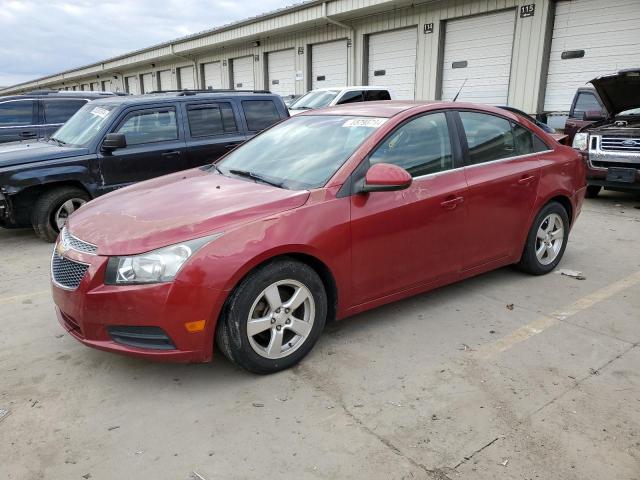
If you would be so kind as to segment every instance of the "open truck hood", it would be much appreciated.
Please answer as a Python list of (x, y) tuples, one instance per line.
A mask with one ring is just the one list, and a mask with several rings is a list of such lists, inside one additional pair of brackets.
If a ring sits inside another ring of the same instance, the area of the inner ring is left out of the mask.
[(623, 111), (640, 107), (640, 67), (634, 69), (622, 70), (616, 74), (602, 76), (592, 80), (591, 81), (608, 112), (612, 117)]

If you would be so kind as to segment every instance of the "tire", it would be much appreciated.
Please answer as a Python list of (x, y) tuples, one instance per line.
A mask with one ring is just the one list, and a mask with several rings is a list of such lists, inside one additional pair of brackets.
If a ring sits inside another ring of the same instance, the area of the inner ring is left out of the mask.
[[(283, 258), (268, 263), (251, 272), (236, 288), (229, 297), (216, 331), (216, 342), (219, 350), (233, 363), (253, 373), (266, 374), (286, 369), (296, 364), (309, 353), (323, 331), (327, 314), (327, 295), (322, 281), (316, 272), (306, 264), (287, 258)], [(286, 307), (297, 294), (297, 299), (305, 299), (301, 305), (291, 310)], [(249, 331), (249, 318), (258, 320), (252, 323), (252, 336)], [(278, 340), (282, 340), (282, 346), (278, 348)]]
[[(44, 192), (36, 201), (32, 212), (31, 221), (34, 230), (38, 236), (43, 240), (50, 243), (54, 242), (58, 235), (60, 229), (58, 225), (63, 221), (66, 222), (66, 218), (60, 209), (64, 208), (72, 211), (67, 212), (67, 216), (85, 203), (90, 200), (89, 195), (82, 189), (75, 187), (59, 187)], [(70, 205), (74, 208), (65, 208), (64, 206), (67, 202), (71, 202)]]
[(603, 187), (596, 185), (588, 185), (586, 189), (585, 196), (587, 198), (592, 199), (597, 197)]
[[(536, 217), (529, 232), (521, 260), (517, 265), (520, 270), (533, 275), (541, 275), (551, 272), (558, 264), (562, 258), (567, 244), (570, 224), (568, 214), (564, 207), (559, 202), (550, 202), (542, 208)], [(539, 232), (545, 237), (539, 238)], [(561, 240), (561, 244), (557, 245), (557, 240)], [(542, 258), (538, 254), (542, 250)], [(558, 230), (561, 225), (562, 231)], [(549, 222), (553, 221), (553, 225)]]

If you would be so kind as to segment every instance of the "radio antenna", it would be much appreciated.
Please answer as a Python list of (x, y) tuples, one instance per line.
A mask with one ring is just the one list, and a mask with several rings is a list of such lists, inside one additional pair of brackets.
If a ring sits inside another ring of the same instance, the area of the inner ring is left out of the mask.
[(456, 101), (465, 85), (467, 80), (468, 80), (466, 77), (463, 83), (455, 96), (452, 101), (455, 102), (457, 102)]

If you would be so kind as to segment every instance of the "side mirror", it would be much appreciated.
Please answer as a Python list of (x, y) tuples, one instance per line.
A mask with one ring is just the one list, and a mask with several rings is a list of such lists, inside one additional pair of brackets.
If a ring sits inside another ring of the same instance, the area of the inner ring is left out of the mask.
[(117, 149), (124, 148), (127, 146), (126, 138), (125, 134), (121, 133), (110, 133), (105, 136), (101, 148), (104, 151), (110, 152)]
[(408, 188), (412, 182), (412, 177), (407, 171), (400, 167), (395, 165), (384, 163), (378, 163), (370, 167), (366, 174), (364, 181), (358, 191), (362, 193), (390, 191), (402, 190)]
[(605, 119), (606, 118), (604, 114), (600, 111), (595, 110), (597, 111), (585, 111), (583, 119), (586, 121), (600, 121)]

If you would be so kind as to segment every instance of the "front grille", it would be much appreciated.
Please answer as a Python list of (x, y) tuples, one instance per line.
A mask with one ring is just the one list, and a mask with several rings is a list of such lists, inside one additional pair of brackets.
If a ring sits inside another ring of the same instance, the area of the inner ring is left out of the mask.
[(61, 256), (54, 252), (51, 263), (51, 272), (54, 282), (58, 285), (66, 289), (74, 290), (78, 287), (84, 276), (89, 266), (86, 264), (80, 263)]
[(601, 140), (601, 149), (604, 151), (615, 151), (633, 153), (640, 153), (640, 138), (618, 137), (610, 137), (603, 136)]
[(94, 245), (83, 241), (77, 238), (70, 234), (67, 228), (63, 228), (61, 232), (61, 241), (68, 247), (80, 252), (89, 254), (93, 255), (97, 254), (98, 247)]

